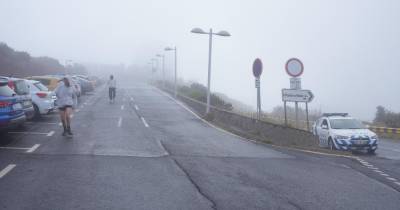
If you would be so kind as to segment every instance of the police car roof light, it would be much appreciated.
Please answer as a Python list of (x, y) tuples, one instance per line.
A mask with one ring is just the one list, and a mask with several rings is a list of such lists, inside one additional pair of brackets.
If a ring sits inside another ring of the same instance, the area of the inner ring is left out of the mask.
[(325, 117), (337, 116), (346, 117), (350, 115), (347, 113), (323, 113), (324, 118)]

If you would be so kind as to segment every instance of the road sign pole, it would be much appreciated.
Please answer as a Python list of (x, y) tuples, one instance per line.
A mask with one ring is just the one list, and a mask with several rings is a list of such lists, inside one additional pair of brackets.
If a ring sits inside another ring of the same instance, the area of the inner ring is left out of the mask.
[(165, 55), (162, 55), (161, 59), (162, 57), (162, 78), (163, 76), (162, 80), (163, 88), (166, 88), (165, 73)]
[(257, 119), (260, 120), (261, 118), (261, 99), (260, 88), (260, 84), (257, 88), (257, 107), (258, 105), (257, 111), (258, 109), (257, 114)]
[(309, 122), (309, 117), (308, 108), (308, 104), (306, 101), (306, 115), (307, 127), (307, 131), (310, 131)]
[(257, 119), (258, 121), (261, 120), (261, 101), (260, 84), (260, 77), (262, 72), (263, 64), (262, 66), (262, 62), (258, 57), (253, 63), (253, 69), (252, 67), (254, 78), (255, 76), (255, 86), (257, 90)]
[(295, 127), (298, 128), (298, 102), (295, 102)]
[(206, 114), (209, 114), (210, 108), (210, 91), (211, 73), (211, 66), (212, 44), (212, 29), (210, 29), (209, 36), (209, 54), (208, 71), (208, 75), (207, 92), (207, 101)]
[(289, 125), (287, 123), (287, 114), (286, 101), (284, 101), (284, 112), (285, 126)]
[(177, 48), (175, 47), (174, 53), (175, 51), (175, 56), (174, 61), (175, 59), (175, 63), (174, 68), (175, 66), (174, 72), (175, 70), (174, 79), (174, 97), (177, 98)]

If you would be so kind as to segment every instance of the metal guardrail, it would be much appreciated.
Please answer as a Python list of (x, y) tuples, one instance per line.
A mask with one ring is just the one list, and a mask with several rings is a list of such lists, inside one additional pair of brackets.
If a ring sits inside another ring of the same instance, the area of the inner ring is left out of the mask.
[(393, 128), (381, 127), (369, 126), (368, 128), (373, 131), (378, 133), (393, 134), (400, 134), (400, 128)]

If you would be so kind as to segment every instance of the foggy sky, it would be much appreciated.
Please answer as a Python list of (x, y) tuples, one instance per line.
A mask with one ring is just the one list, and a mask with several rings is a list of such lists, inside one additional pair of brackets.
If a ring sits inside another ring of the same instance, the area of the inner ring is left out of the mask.
[[(226, 30), (231, 33), (232, 37), (214, 37), (213, 48), (212, 90), (224, 93), (233, 98), (238, 99), (252, 106), (256, 106), (256, 93), (251, 68), (253, 60), (258, 57), (263, 61), (264, 69), (261, 79), (263, 109), (268, 110), (277, 105), (281, 105), (281, 88), (289, 88), (289, 77), (284, 70), (285, 61), (293, 56), (303, 60), (305, 69), (302, 79), (303, 89), (311, 89), (315, 95), (315, 100), (310, 104), (311, 108), (321, 109), (325, 112), (347, 112), (362, 119), (372, 120), (377, 105), (382, 105), (394, 111), (400, 112), (399, 80), (400, 52), (400, 28), (398, 23), (400, 19), (400, 2), (395, 0), (346, 0), (326, 1), (316, 0), (244, 1), (227, 0), (223, 1), (211, 0), (193, 1), (185, 0), (108, 1), (48, 0), (0, 0), (0, 40), (17, 50), (27, 51), (34, 56), (50, 56), (62, 60), (71, 59), (77, 62), (104, 63), (144, 66), (156, 53), (162, 53), (165, 46), (178, 46), (178, 72), (183, 79), (198, 81), (206, 85), (207, 74), (208, 40), (207, 35), (191, 34), (190, 29), (197, 27), (207, 30), (212, 27), (214, 31)], [(169, 71), (173, 70), (173, 53), (166, 53), (166, 65)]]

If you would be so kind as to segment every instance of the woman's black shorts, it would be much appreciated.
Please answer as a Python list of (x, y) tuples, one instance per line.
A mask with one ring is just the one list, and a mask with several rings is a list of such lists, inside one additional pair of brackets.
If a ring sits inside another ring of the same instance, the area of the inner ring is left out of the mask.
[(61, 111), (64, 111), (68, 108), (72, 108), (72, 105), (67, 105), (57, 108)]

